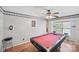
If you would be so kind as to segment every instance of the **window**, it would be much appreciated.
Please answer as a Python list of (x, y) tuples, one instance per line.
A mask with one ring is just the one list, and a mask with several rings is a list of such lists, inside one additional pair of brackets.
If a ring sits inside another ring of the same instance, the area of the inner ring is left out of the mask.
[(72, 24), (69, 22), (63, 22), (63, 28), (70, 29), (72, 27), (70, 25)]
[(68, 33), (66, 34), (70, 35), (71, 29), (71, 22), (69, 21), (58, 21), (56, 22), (52, 22), (54, 23), (53, 28), (55, 32), (56, 30), (56, 33), (59, 33), (61, 34)]
[(62, 33), (64, 31), (62, 29), (63, 27), (61, 22), (54, 22), (53, 27), (54, 31), (56, 31), (56, 33)]
[(63, 34), (66, 33), (69, 35), (70, 35), (71, 31), (71, 22), (63, 22)]
[(56, 29), (61, 29), (62, 27), (62, 23), (61, 22), (57, 22), (55, 23), (54, 24)]
[(33, 20), (32, 23), (32, 27), (36, 27), (36, 21)]
[(70, 32), (71, 32), (70, 29), (63, 29), (63, 34), (66, 33), (69, 35), (71, 35)]

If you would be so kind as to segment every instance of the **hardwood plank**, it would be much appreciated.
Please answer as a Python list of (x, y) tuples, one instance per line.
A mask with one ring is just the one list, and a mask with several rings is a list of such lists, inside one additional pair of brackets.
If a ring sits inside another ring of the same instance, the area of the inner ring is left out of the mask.
[[(30, 42), (16, 46), (12, 48), (6, 49), (5, 52), (37, 52), (38, 50), (30, 43), (32, 42)], [(76, 42), (68, 41), (64, 41), (61, 46), (60, 51), (61, 52), (79, 52), (79, 44), (74, 43)]]

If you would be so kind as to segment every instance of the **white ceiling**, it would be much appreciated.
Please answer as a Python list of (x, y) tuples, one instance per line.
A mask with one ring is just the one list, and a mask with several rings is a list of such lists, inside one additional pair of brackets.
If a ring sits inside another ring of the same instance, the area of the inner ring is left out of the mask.
[(68, 15), (77, 14), (79, 13), (79, 7), (77, 6), (2, 6), (4, 10), (6, 10), (14, 12), (18, 12), (19, 13), (31, 15), (39, 17), (45, 17), (46, 16), (45, 13), (46, 15), (46, 10), (44, 9), (48, 9), (52, 10), (52, 12), (56, 11), (59, 12), (58, 16), (64, 16)]

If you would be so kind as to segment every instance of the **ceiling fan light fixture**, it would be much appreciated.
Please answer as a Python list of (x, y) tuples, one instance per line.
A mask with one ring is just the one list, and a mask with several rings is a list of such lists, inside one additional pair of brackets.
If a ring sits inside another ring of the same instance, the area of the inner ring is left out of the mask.
[(46, 16), (46, 19), (50, 19), (55, 18), (57, 17), (51, 16)]
[(51, 16), (46, 16), (46, 19), (51, 19), (53, 17)]

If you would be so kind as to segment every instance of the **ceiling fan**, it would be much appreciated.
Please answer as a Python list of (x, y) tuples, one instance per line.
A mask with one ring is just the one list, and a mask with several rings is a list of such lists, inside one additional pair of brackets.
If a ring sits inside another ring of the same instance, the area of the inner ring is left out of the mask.
[(56, 12), (52, 10), (48, 9), (43, 9), (47, 12), (45, 14), (44, 12), (42, 13), (46, 15), (46, 18), (51, 18), (49, 19), (54, 18), (59, 18), (58, 14), (60, 13), (58, 12)]

